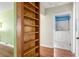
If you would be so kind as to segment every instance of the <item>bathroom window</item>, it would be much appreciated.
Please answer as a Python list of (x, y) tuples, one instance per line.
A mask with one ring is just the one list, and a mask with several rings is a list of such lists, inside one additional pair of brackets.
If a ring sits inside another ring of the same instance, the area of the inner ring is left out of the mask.
[(70, 15), (61, 15), (59, 16), (55, 16), (56, 26), (56, 31), (69, 31), (70, 29)]

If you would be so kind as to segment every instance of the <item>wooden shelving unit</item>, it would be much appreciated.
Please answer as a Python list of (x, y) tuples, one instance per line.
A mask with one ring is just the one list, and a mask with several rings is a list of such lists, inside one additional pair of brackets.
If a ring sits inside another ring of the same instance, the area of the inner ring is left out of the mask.
[(38, 7), (32, 3), (30, 2), (29, 2), (31, 5), (37, 9), (39, 9), (39, 7)]
[(39, 13), (29, 7), (28, 8), (25, 4), (24, 6), (26, 10), (27, 9), (32, 12), (36, 14), (40, 14)]
[(40, 56), (40, 52), (39, 48), (40, 50), (40, 46), (39, 43), (40, 45), (39, 41), (40, 37), (39, 39), (39, 31), (40, 27), (39, 29), (40, 24), (39, 26), (40, 14), (40, 7), (39, 2), (18, 2), (17, 5), (17, 56), (24, 57), (35, 57)]
[(28, 18), (32, 20), (38, 20), (40, 19), (32, 17), (25, 15), (23, 16), (26, 18)]
[(37, 25), (23, 25), (25, 26), (36, 27), (40, 27)]
[(40, 39), (30, 39), (32, 40), (24, 41), (24, 43), (28, 43), (32, 41), (36, 42), (37, 41)]
[(37, 46), (33, 46), (35, 47), (32, 47), (28, 49), (25, 51), (24, 52), (24, 57), (26, 55), (27, 57), (27, 54), (31, 53), (31, 51), (35, 50), (35, 49), (39, 47)]

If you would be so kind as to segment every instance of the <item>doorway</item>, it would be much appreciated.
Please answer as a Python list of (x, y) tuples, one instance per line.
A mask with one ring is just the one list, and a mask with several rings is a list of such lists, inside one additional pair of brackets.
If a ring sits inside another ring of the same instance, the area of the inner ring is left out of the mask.
[[(39, 3), (42, 5), (41, 8), (41, 13), (40, 11), (41, 15), (40, 13), (41, 19), (40, 17), (41, 22), (40, 33), (41, 31), (40, 35), (41, 39), (39, 40), (41, 41), (40, 44), (41, 46), (46, 47), (52, 49), (53, 53), (52, 55), (55, 57), (59, 57), (57, 56), (62, 57), (70, 57), (68, 56), (72, 57), (70, 56), (75, 56), (75, 51), (74, 53), (75, 49), (73, 46), (75, 45), (74, 43), (73, 45), (73, 40), (74, 42), (75, 43), (75, 41), (73, 39), (73, 23), (74, 25), (73, 20), (73, 11), (74, 5), (73, 7), (74, 3), (67, 3), (61, 2), (63, 3), (58, 2), (54, 3), (55, 2), (48, 3), (50, 2), (41, 3), (43, 2)], [(61, 55), (60, 53), (61, 51), (62, 53)], [(55, 18), (56, 16), (57, 20)], [(63, 56), (64, 53), (66, 54), (64, 55)], [(68, 52), (66, 53), (64, 52)], [(60, 54), (57, 54), (58, 53)]]

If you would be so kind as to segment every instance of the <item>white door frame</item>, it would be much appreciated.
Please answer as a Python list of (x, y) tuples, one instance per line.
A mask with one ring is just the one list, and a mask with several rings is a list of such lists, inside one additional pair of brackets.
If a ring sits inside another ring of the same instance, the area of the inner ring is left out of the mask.
[(76, 28), (75, 25), (76, 27), (75, 21), (76, 23), (75, 18), (76, 20), (75, 15), (75, 3), (73, 3), (73, 43), (72, 41), (73, 45), (72, 51), (76, 56), (76, 30), (75, 32)]

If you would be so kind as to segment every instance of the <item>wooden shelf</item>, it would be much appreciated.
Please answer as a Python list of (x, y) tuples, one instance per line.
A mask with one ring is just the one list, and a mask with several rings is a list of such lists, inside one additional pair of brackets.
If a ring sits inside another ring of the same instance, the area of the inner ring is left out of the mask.
[(28, 8), (25, 4), (24, 6), (25, 8), (32, 12), (36, 14), (40, 14), (39, 13), (29, 7)]
[(35, 42), (39, 40), (40, 39), (32, 39), (28, 41), (24, 41), (24, 43), (29, 43), (27, 42), (35, 41)]
[(33, 47), (25, 51), (23, 52), (25, 52), (24, 55), (26, 55), (32, 51), (39, 47), (40, 46), (37, 46)]
[(39, 55), (39, 53), (36, 53), (34, 57), (38, 57)]
[(40, 27), (37, 25), (27, 25), (25, 24), (24, 26), (36, 27)]
[(25, 32), (23, 33), (35, 34), (40, 32)]
[(32, 17), (25, 15), (23, 16), (31, 19), (34, 20), (39, 20), (39, 19)]
[(34, 8), (39, 9), (38, 7), (30, 2), (28, 3), (31, 4)]

